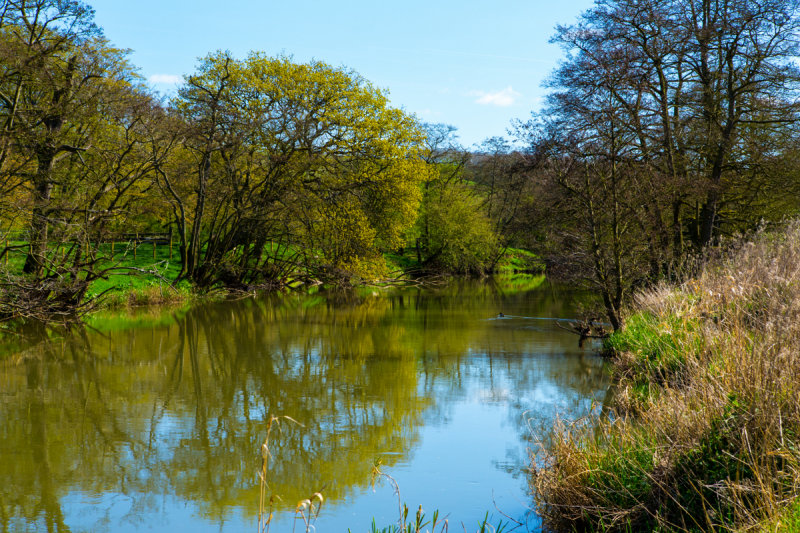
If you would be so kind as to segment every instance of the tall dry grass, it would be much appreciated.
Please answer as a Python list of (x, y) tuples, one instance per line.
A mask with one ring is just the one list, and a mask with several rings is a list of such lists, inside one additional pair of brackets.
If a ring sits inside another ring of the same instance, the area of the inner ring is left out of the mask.
[(617, 380), (612, 410), (594, 423), (555, 427), (552, 445), (538, 453), (530, 484), (547, 527), (559, 531), (746, 531), (776, 520), (800, 494), (800, 224), (795, 223), (779, 234), (761, 234), (705, 266), (697, 277), (676, 287), (660, 286), (639, 294), (625, 329), (610, 339), (609, 346), (618, 352), (613, 365)]

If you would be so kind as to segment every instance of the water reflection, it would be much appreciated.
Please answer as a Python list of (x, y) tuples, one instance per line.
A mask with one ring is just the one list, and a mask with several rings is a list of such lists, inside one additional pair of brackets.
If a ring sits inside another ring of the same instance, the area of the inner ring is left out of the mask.
[[(259, 450), (270, 415), (289, 415), (303, 425), (285, 423), (272, 436), (268, 491), (281, 497), (285, 508), (321, 489), (327, 498), (319, 529), (364, 531), (373, 515), (391, 522), (396, 503), (387, 489), (377, 496), (368, 491), (370, 467), (379, 456), (386, 471), (397, 473), (410, 504), (433, 505), (467, 522), (492, 508), (492, 500), (475, 496), (511, 485), (524, 512), (526, 443), (531, 437), (528, 427), (545, 427), (556, 416), (578, 416), (602, 398), (606, 383), (599, 359), (577, 347), (576, 339), (537, 317), (571, 317), (574, 296), (545, 286), (532, 290), (508, 290), (489, 284), (461, 283), (436, 291), (405, 290), (384, 294), (291, 296), (202, 305), (133, 329), (119, 329), (112, 320), (94, 323), (102, 331), (83, 331), (6, 356), (0, 363), (0, 480), (0, 530), (5, 531), (32, 529), (53, 531), (158, 529), (172, 526), (240, 530), (254, 527), (259, 495), (256, 471), (260, 466)], [(291, 526), (291, 512), (284, 512), (274, 527)], [(500, 310), (512, 319), (491, 320)]]

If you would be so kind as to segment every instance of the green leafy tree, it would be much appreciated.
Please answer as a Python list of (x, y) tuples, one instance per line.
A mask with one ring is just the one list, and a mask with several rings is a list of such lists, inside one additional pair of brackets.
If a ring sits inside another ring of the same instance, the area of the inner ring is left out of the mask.
[(80, 152), (89, 141), (80, 125), (87, 120), (97, 93), (95, 80), (103, 77), (102, 71), (109, 67), (95, 54), (100, 32), (93, 22), (91, 9), (78, 2), (57, 2), (53, 0), (20, 1), (4, 1), (0, 29), (0, 97), (3, 119), (0, 161), (16, 177), (24, 176), (24, 185), (31, 190), (30, 253), (25, 265), (25, 272), (40, 274), (44, 268), (49, 222), (48, 206), (56, 183), (55, 175), (57, 163), (67, 155)]
[(485, 198), (484, 209), (492, 222), (492, 226), (500, 244), (499, 252), (504, 252), (510, 246), (522, 248), (531, 248), (535, 243), (537, 236), (534, 228), (537, 226), (532, 208), (533, 204), (534, 181), (530, 171), (536, 165), (531, 155), (511, 147), (508, 140), (501, 137), (492, 137), (482, 143), (478, 152), (473, 153), (470, 161), (465, 170), (468, 180), (474, 183), (481, 195)]
[(282, 282), (291, 270), (319, 277), (338, 277), (353, 274), (369, 276), (372, 272), (371, 263), (377, 264), (381, 248), (397, 247), (407, 226), (413, 221), (419, 199), (419, 184), (428, 172), (417, 154), (422, 136), (413, 118), (389, 106), (386, 96), (355, 73), (318, 62), (298, 64), (285, 57), (271, 58), (257, 52), (240, 61), (225, 53), (214, 53), (202, 61), (195, 75), (188, 76), (173, 106), (186, 125), (185, 156), (190, 161), (191, 181), (179, 185), (180, 175), (163, 176), (181, 231), (184, 275), (203, 287), (220, 281), (230, 284)]
[(0, 27), (0, 169), (6, 187), (0, 209), (4, 229), (26, 229), (29, 249), (21, 276), (7, 278), (2, 285), (2, 316), (39, 316), (73, 314), (83, 303), (87, 286), (114, 266), (103, 262), (96, 245), (112, 227), (124, 227), (135, 203), (143, 199), (152, 179), (152, 167), (146, 145), (156, 131), (160, 113), (125, 57), (126, 53), (109, 45), (93, 22), (91, 9), (79, 2), (40, 1), (4, 1)]
[(788, 207), (785, 197), (798, 189), (790, 167), (800, 74), (795, 62), (800, 3), (768, 0), (763, 2), (696, 0), (604, 0), (585, 13), (575, 25), (560, 27), (553, 40), (561, 44), (569, 55), (550, 79), (551, 94), (542, 120), (528, 123), (533, 154), (546, 154), (552, 160), (541, 164), (541, 182), (557, 185), (563, 194), (553, 195), (543, 186), (541, 211), (550, 211), (549, 237), (564, 246), (550, 254), (552, 262), (601, 287), (611, 323), (621, 325), (620, 307), (631, 287), (675, 274), (687, 253), (687, 240), (696, 252), (716, 242), (721, 235), (754, 229), (764, 220), (782, 216)]
[(470, 156), (456, 142), (455, 127), (442, 124), (426, 124), (427, 135), (425, 144), (424, 159), (431, 170), (431, 176), (423, 185), (423, 200), (413, 235), (419, 266), (426, 271), (466, 274), (483, 274), (491, 270), (498, 255), (498, 238), (486, 209), (486, 198), (466, 179), (465, 168)]
[(494, 231), (492, 222), (483, 209), (484, 200), (468, 187), (462, 184), (452, 184), (430, 190), (427, 202), (423, 208), (428, 227), (427, 247), (430, 252), (426, 259), (427, 265), (438, 270), (460, 274), (484, 274), (491, 270), (499, 251), (497, 235)]

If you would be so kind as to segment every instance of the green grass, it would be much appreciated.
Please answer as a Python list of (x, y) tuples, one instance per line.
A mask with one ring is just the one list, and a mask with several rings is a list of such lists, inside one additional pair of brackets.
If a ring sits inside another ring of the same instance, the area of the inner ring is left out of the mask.
[(594, 461), (589, 463), (586, 485), (594, 490), (602, 492), (608, 505), (623, 508), (637, 506), (639, 502), (649, 499), (652, 488), (650, 482), (653, 466), (652, 453), (647, 441), (637, 441), (635, 446), (623, 445), (596, 456)]
[(680, 386), (688, 354), (702, 354), (706, 348), (706, 339), (701, 333), (702, 323), (697, 316), (681, 316), (673, 314), (659, 315), (644, 311), (633, 314), (625, 321), (625, 328), (612, 334), (605, 342), (605, 348), (614, 353), (625, 354), (624, 372), (627, 380), (637, 394), (639, 401), (650, 401), (660, 388), (666, 384), (673, 386)]
[(392, 273), (405, 272), (418, 268), (419, 268), (419, 263), (417, 262), (416, 253), (413, 247), (405, 247), (402, 254), (394, 252), (384, 253), (388, 271)]
[(800, 499), (797, 499), (782, 512), (775, 520), (764, 526), (761, 533), (795, 533), (800, 531)]
[(27, 243), (23, 241), (6, 241), (1, 243), (3, 247), (19, 247), (9, 251), (0, 259), (0, 263), (11, 272), (21, 272), (28, 252)]
[(169, 245), (157, 245), (154, 259), (152, 243), (138, 245), (135, 259), (132, 248), (128, 249), (120, 245), (116, 245), (114, 257), (110, 260), (111, 250), (111, 244), (102, 244), (100, 250), (109, 260), (101, 261), (98, 267), (103, 268), (114, 266), (120, 268), (103, 279), (98, 279), (91, 284), (87, 292), (87, 297), (92, 297), (108, 290), (112, 293), (138, 293), (143, 294), (155, 288), (164, 288), (176, 278), (180, 270), (180, 260), (176, 246), (173, 246), (173, 254), (170, 260)]
[[(157, 244), (154, 251), (152, 243), (142, 243), (137, 246), (135, 252), (132, 245), (115, 243), (113, 257), (111, 243), (102, 243), (96, 251), (102, 258), (97, 265), (98, 269), (114, 268), (106, 276), (91, 283), (86, 294), (87, 299), (103, 294), (105, 306), (134, 305), (184, 300), (190, 293), (188, 284), (175, 288), (169, 287), (180, 271), (180, 261), (177, 246), (173, 245), (171, 258), (169, 245)], [(28, 250), (23, 241), (10, 241), (8, 245), (21, 247), (12, 251), (0, 260), (7, 271), (13, 274), (21, 274)], [(64, 246), (51, 247), (51, 253), (57, 257), (68, 249)]]
[(545, 269), (544, 264), (537, 255), (527, 250), (515, 248), (508, 248), (505, 253), (496, 266), (496, 272), (502, 274), (516, 274), (520, 273), (535, 274), (542, 274)]

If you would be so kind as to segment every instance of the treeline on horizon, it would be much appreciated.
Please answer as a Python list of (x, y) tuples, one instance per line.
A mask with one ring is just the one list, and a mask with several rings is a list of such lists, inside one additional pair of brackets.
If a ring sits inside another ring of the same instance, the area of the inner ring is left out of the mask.
[(797, 66), (798, 6), (797, 1), (601, 0), (572, 26), (558, 27), (553, 39), (563, 45), (565, 57), (550, 79), (547, 106), (530, 120), (515, 123), (512, 141), (493, 137), (472, 153), (459, 146), (452, 126), (426, 124), (390, 105), (386, 95), (351, 70), (254, 52), (242, 60), (220, 51), (206, 56), (167, 102), (146, 87), (122, 50), (113, 47), (93, 21), (93, 10), (83, 2), (55, 0), (0, 0), (0, 230), (5, 242), (0, 258), (24, 253), (24, 264), (5, 268), (0, 285), (1, 316), (68, 314), (84, 305), (90, 283), (127, 268), (97, 245), (124, 233), (173, 230), (181, 268), (175, 281), (188, 280), (194, 287), (281, 287), (290, 280), (350, 282), (387, 276), (385, 253), (410, 256), (416, 273), (482, 274), (493, 271), (507, 247), (525, 248), (542, 256), (553, 275), (591, 283), (602, 295), (606, 314), (616, 329), (622, 324), (621, 308), (633, 288), (680, 275), (688, 258), (730, 236), (798, 213), (797, 99), (800, 76)]

